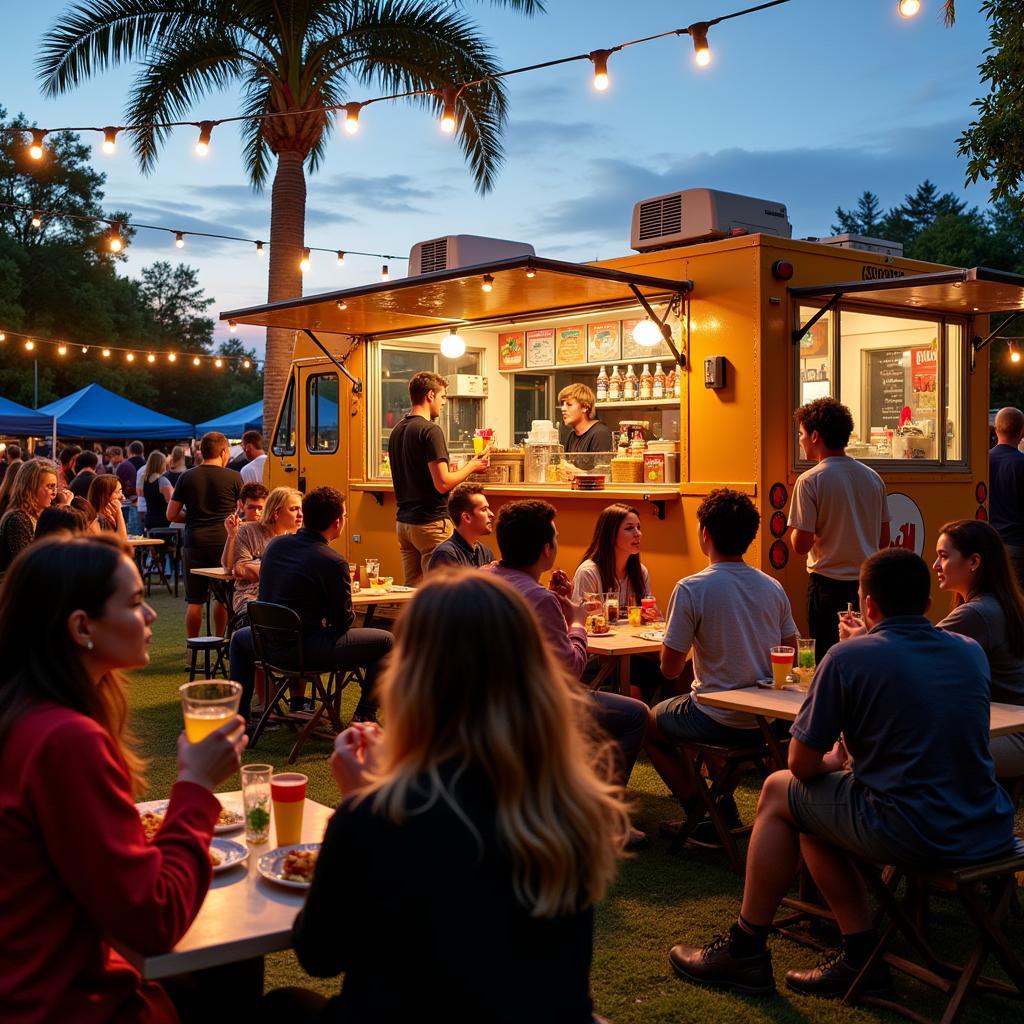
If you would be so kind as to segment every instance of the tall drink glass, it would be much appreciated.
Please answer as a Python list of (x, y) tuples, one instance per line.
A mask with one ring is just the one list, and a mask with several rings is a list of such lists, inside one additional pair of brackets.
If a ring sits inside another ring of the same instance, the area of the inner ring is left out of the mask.
[(271, 793), (271, 779), (273, 772), (273, 766), (269, 764), (254, 764), (243, 766), (240, 770), (242, 789), (246, 841), (255, 844), (266, 842), (269, 836)]
[(793, 671), (797, 679), (797, 684), (800, 689), (805, 691), (809, 689), (814, 673), (816, 664), (815, 643), (814, 638), (797, 638), (797, 655), (796, 666)]
[(308, 779), (304, 774), (290, 772), (276, 774), (271, 777), (270, 786), (274, 817), (277, 846), (285, 846), (300, 844), (301, 837), (304, 803)]
[(792, 646), (773, 646), (770, 650), (774, 687), (781, 690), (786, 684), (788, 676), (792, 670), (795, 650)]
[(190, 682), (179, 687), (186, 734), (190, 743), (198, 743), (211, 733), (228, 723), (238, 712), (242, 688), (238, 682), (208, 679)]
[(617, 591), (608, 591), (605, 596), (605, 600), (604, 604), (606, 617), (609, 624), (614, 624), (618, 622), (619, 616), (619, 597)]

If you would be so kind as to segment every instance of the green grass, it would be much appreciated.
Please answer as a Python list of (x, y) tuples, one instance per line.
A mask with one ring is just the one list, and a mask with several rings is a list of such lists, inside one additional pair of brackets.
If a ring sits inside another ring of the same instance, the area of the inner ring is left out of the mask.
[[(743, 882), (728, 870), (721, 855), (693, 850), (671, 857), (657, 836), (658, 821), (680, 814), (654, 770), (643, 758), (634, 771), (630, 789), (636, 806), (637, 825), (652, 835), (651, 845), (623, 864), (618, 882), (597, 913), (592, 983), (596, 1010), (615, 1024), (734, 1022), (854, 1024), (858, 1022), (903, 1019), (872, 1009), (852, 1009), (786, 992), (781, 983), (785, 969), (810, 966), (818, 959), (814, 953), (780, 937), (770, 940), (780, 995), (774, 999), (754, 1000), (680, 984), (672, 975), (667, 962), (668, 949), (677, 941), (701, 944), (736, 919)], [(161, 617), (155, 622), (151, 665), (132, 680), (133, 725), (148, 759), (149, 799), (165, 798), (176, 776), (175, 745), (182, 724), (176, 688), (188, 678), (183, 668), (183, 601), (154, 594), (152, 602)], [(332, 806), (338, 798), (327, 764), (328, 742), (314, 739), (307, 743), (295, 767), (309, 776), (309, 798)], [(340, 983), (307, 978), (290, 952), (267, 957), (267, 988), (299, 984), (332, 995)], [(974, 936), (959, 914), (936, 899), (933, 918), (937, 949), (946, 954), (958, 953)], [(973, 999), (962, 1019), (967, 1024), (981, 1024), (1001, 1015), (1010, 1020), (1020, 1013), (1020, 1004), (990, 997)], [(245, 762), (269, 762), (283, 768), (291, 745), (291, 733), (285, 730), (264, 735), (257, 751), (245, 754)], [(935, 1014), (939, 1004), (931, 993), (901, 977), (896, 980), (900, 995), (916, 1009)], [(744, 820), (751, 820), (757, 798), (756, 779), (736, 794)], [(1010, 940), (1018, 949), (1024, 946), (1024, 923), (1018, 918), (1009, 923)], [(351, 714), (356, 694), (349, 691), (345, 715)], [(221, 788), (238, 789), (237, 776)]]

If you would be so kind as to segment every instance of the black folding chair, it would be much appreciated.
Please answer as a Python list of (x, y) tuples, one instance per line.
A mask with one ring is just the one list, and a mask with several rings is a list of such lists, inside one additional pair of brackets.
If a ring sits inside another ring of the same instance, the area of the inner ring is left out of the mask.
[[(280, 704), (292, 684), (311, 684), (315, 708), (297, 737), (288, 758), (289, 765), (295, 761), (305, 740), (326, 713), (335, 732), (340, 732), (342, 727), (336, 704), (340, 690), (336, 683), (337, 672), (329, 671), (326, 688), (322, 678), (325, 673), (305, 667), (301, 620), (296, 612), (284, 606), (267, 602), (251, 601), (247, 608), (254, 646), (256, 664), (263, 669), (268, 700), (250, 739), (250, 748), (254, 748), (271, 714), (276, 710), (283, 719), (294, 721), (308, 716), (280, 710)], [(289, 665), (282, 665), (282, 652), (288, 652)]]

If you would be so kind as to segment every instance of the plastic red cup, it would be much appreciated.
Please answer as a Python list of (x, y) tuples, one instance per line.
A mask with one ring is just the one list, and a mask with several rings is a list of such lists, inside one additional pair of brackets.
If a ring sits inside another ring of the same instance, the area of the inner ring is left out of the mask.
[(278, 773), (271, 777), (271, 797), (274, 815), (277, 843), (279, 847), (299, 844), (301, 839), (303, 812), (308, 780), (302, 773)]

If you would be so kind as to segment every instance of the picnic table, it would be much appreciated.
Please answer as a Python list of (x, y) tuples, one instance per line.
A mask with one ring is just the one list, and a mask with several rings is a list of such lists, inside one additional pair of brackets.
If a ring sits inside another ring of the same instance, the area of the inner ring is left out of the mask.
[(605, 634), (594, 635), (588, 634), (587, 641), (588, 653), (598, 656), (601, 663), (598, 673), (589, 684), (594, 689), (600, 688), (606, 680), (613, 676), (617, 692), (627, 694), (629, 690), (629, 658), (634, 655), (660, 653), (662, 645), (660, 640), (653, 640), (637, 635), (643, 632), (663, 631), (652, 625), (633, 627), (620, 623)]
[[(119, 952), (147, 979), (158, 979), (206, 968), (223, 966), (262, 957), (266, 954), (290, 948), (292, 924), (306, 897), (306, 890), (286, 888), (264, 879), (258, 872), (257, 860), (274, 847), (274, 825), (271, 821), (270, 842), (250, 846), (248, 861), (215, 875), (198, 914), (187, 932), (169, 953), (147, 956), (122, 947)], [(303, 843), (320, 842), (334, 809), (311, 800), (305, 799), (301, 839)], [(216, 794), (226, 807), (241, 811), (242, 799), (240, 791)], [(244, 830), (223, 835), (244, 844)]]

